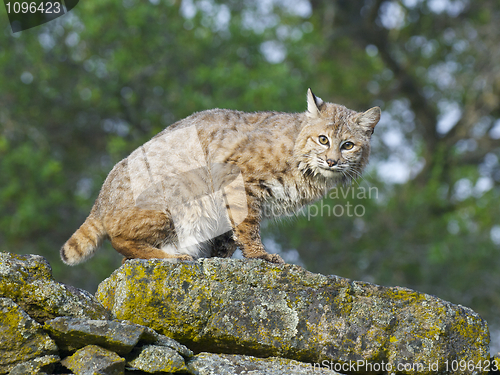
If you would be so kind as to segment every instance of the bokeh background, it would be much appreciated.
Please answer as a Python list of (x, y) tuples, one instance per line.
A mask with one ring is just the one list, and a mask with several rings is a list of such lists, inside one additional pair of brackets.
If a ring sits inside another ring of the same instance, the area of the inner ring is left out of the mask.
[(249, 111), (272, 110), (301, 113), (306, 107), (306, 91), (309, 86), (319, 97), (361, 111), (378, 104), (384, 112), (374, 134), (372, 158), (365, 176), (354, 184), (357, 189), (375, 187), (377, 192), (368, 197), (327, 198), (322, 205), (363, 205), (363, 215), (305, 215), (264, 225), (263, 232), (268, 249), (312, 271), (393, 286), (410, 287), (472, 308), (489, 321), (495, 346), (500, 324), (500, 161), (500, 3), (496, 0), (367, 0), (361, 1), (281, 0), (103, 0), (83, 1), (70, 13), (42, 26), (12, 34), (6, 12), (0, 9), (0, 251), (41, 254), (50, 261), (56, 279), (94, 292), (98, 284), (120, 265), (121, 259), (107, 243), (89, 262), (75, 267), (64, 266), (59, 257), (59, 248), (84, 221), (106, 176), (115, 163), (165, 127), (195, 111), (218, 107)]

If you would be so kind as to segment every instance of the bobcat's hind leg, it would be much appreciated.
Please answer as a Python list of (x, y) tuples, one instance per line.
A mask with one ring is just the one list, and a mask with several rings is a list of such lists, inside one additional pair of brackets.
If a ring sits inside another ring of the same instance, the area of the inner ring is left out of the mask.
[(162, 211), (135, 208), (112, 213), (105, 218), (105, 225), (113, 248), (124, 256), (125, 260), (137, 258), (144, 259), (151, 259), (155, 258), (162, 259), (193, 260), (192, 256), (185, 254), (172, 254), (155, 247), (159, 244), (163, 243), (167, 240), (176, 240), (177, 238), (173, 223), (168, 214)]
[(146, 243), (135, 240), (124, 239), (115, 237), (111, 239), (112, 246), (120, 253), (124, 256), (123, 264), (126, 260), (138, 258), (143, 259), (176, 259), (182, 261), (190, 261), (194, 259), (190, 255), (182, 254), (170, 254), (152, 246)]

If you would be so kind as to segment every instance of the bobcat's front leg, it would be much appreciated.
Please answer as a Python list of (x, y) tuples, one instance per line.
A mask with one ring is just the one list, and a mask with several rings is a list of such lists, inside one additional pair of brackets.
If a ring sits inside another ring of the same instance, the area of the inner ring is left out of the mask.
[(272, 263), (283, 264), (285, 263), (281, 257), (277, 254), (270, 254), (266, 252), (261, 241), (260, 232), (260, 217), (257, 211), (252, 210), (249, 206), (248, 215), (243, 222), (242, 222), (234, 229), (236, 241), (242, 252), (244, 257), (249, 259), (254, 258), (263, 259)]

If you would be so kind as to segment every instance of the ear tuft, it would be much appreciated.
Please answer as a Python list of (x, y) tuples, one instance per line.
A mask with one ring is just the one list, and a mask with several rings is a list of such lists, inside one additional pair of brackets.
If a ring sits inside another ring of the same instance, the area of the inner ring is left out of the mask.
[(307, 108), (309, 117), (313, 118), (317, 118), (319, 117), (321, 108), (324, 104), (323, 100), (320, 98), (315, 96), (310, 88), (309, 88), (307, 92)]
[(370, 131), (371, 134), (373, 134), (374, 128), (379, 121), (381, 115), (381, 111), (379, 107), (374, 107), (360, 114), (359, 114), (357, 119), (356, 121), (360, 126), (365, 128)]

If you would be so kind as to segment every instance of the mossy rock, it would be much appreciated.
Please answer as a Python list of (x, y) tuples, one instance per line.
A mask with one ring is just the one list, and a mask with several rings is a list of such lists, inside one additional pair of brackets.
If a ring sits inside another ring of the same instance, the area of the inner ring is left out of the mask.
[(0, 297), (9, 298), (15, 302), (29, 315), (39, 323), (61, 316), (67, 316), (91, 319), (105, 319), (109, 318), (109, 312), (96, 300), (92, 294), (80, 289), (54, 281), (51, 268), (45, 258), (37, 255), (20, 255), (8, 253), (0, 253)]
[(124, 355), (130, 353), (137, 345), (148, 344), (155, 344), (160, 346), (167, 347), (179, 353), (183, 356), (188, 357), (194, 355), (189, 349), (172, 339), (157, 333), (150, 328), (125, 321), (91, 320), (79, 318), (63, 317), (59, 317), (52, 320), (45, 322), (44, 328), (55, 341), (62, 352), (73, 352), (88, 345), (96, 345), (115, 352), (120, 355)]
[(32, 319), (16, 304), (12, 300), (4, 298), (0, 298), (0, 374), (4, 374), (12, 370), (15, 366), (33, 359), (39, 357), (57, 354), (58, 349), (55, 343), (42, 329), (41, 325)]
[(17, 364), (9, 373), (9, 375), (24, 375), (28, 374), (33, 375), (45, 375), (52, 374), (55, 367), (55, 364), (60, 362), (60, 357), (56, 355), (48, 355), (46, 356), (39, 357)]
[[(477, 313), (465, 307), (447, 302), (436, 297), (400, 287), (384, 287), (337, 277), (314, 274), (294, 265), (277, 265), (258, 260), (243, 260), (212, 258), (174, 264), (159, 260), (137, 260), (129, 261), (98, 286), (97, 298), (112, 312), (114, 317), (150, 327), (198, 351), (233, 354), (243, 354), (264, 357), (275, 356), (313, 363), (349, 363), (356, 362), (370, 364), (385, 363), (405, 374), (431, 374), (437, 371), (446, 372), (446, 363), (457, 361), (476, 363), (489, 359), (489, 335), (486, 323)], [(456, 373), (473, 373), (468, 370)], [(359, 373), (366, 372), (359, 366)]]
[(187, 369), (185, 365), (184, 358), (174, 350), (168, 347), (155, 345), (147, 345), (145, 346), (136, 348), (127, 357), (127, 369), (142, 371), (148, 373), (186, 373)]
[(76, 375), (87, 375), (91, 374), (110, 375), (123, 375), (125, 371), (125, 359), (113, 352), (95, 345), (89, 345), (78, 350), (71, 356), (64, 359), (61, 364), (72, 371)]

